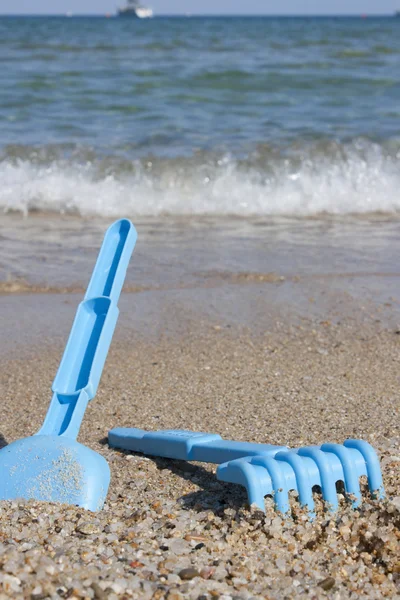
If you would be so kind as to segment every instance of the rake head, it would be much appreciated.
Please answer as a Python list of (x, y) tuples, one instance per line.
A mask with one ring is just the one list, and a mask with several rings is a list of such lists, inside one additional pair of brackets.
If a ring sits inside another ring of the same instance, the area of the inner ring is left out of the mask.
[(264, 511), (264, 496), (273, 496), (276, 509), (283, 513), (289, 513), (289, 491), (297, 490), (301, 506), (306, 508), (312, 518), (314, 514), (313, 487), (319, 486), (328, 510), (334, 511), (339, 507), (336, 486), (337, 482), (343, 482), (347, 497), (351, 499), (354, 509), (361, 504), (360, 477), (367, 476), (370, 491), (375, 497), (384, 498), (384, 492), (379, 460), (372, 446), (362, 440), (347, 440), (343, 445), (335, 444), (327, 444), (277, 452), (273, 457), (261, 455), (233, 460), (220, 465), (217, 470), (217, 478), (222, 481), (239, 484), (246, 488), (250, 504), (254, 504)]
[(379, 461), (375, 450), (367, 442), (359, 440), (348, 440), (343, 444), (327, 444), (294, 449), (266, 444), (258, 444), (223, 440), (219, 435), (176, 430), (149, 432), (138, 429), (118, 428), (109, 432), (109, 442), (111, 446), (143, 453), (154, 456), (219, 464), (217, 471), (217, 478), (222, 481), (241, 485), (246, 488), (250, 503), (265, 511), (264, 496), (273, 496), (276, 509), (285, 514), (289, 513), (289, 492), (293, 490), (298, 492), (300, 504), (308, 510), (311, 518), (314, 514), (313, 487), (319, 486), (328, 509), (334, 512), (338, 507), (338, 499), (336, 489), (336, 482), (343, 482), (347, 496), (355, 509), (361, 503), (360, 477), (367, 476), (370, 492), (379, 499), (385, 497)]

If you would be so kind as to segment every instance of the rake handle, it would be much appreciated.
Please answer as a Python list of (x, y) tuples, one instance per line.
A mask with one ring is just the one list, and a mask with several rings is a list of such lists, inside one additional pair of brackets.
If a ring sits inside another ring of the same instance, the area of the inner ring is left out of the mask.
[(287, 450), (286, 447), (263, 444), (223, 440), (218, 434), (199, 433), (181, 430), (170, 430), (151, 432), (133, 428), (117, 428), (109, 431), (108, 440), (111, 446), (155, 456), (167, 458), (218, 464), (244, 457), (264, 455), (272, 456), (281, 450)]

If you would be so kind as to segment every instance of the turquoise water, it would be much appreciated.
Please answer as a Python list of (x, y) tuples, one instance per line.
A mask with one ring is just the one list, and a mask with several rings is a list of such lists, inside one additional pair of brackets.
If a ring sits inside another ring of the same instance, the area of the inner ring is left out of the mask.
[(311, 215), (323, 212), (338, 213), (398, 212), (400, 205), (400, 19), (388, 18), (161, 18), (139, 22), (100, 18), (1, 18), (0, 23), (0, 206), (5, 210), (45, 210), (86, 214), (160, 214)]

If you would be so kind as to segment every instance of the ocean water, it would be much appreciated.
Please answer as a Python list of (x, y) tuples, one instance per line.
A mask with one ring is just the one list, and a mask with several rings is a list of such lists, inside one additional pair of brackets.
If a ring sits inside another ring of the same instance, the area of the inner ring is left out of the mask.
[(176, 215), (300, 216), (384, 213), (398, 213), (400, 206), (400, 19), (386, 18), (160, 18), (144, 21), (92, 18), (0, 18), (0, 211), (29, 213), (33, 211), (106, 217), (117, 215), (144, 216)]

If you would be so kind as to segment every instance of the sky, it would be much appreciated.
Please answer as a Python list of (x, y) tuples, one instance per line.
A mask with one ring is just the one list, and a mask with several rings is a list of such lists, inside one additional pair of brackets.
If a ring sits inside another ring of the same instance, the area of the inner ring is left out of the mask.
[[(142, 0), (143, 4), (151, 6), (157, 14), (299, 14), (389, 14), (400, 8), (400, 0)], [(65, 14), (68, 10), (76, 14), (97, 14), (114, 13), (117, 6), (124, 4), (126, 0), (0, 0), (0, 14)]]

